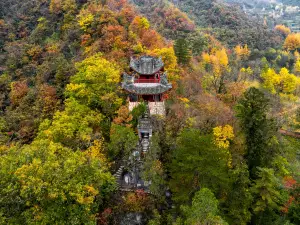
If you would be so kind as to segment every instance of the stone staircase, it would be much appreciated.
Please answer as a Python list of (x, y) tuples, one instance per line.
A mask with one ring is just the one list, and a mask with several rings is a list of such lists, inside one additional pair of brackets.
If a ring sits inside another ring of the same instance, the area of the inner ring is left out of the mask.
[(120, 189), (120, 187), (121, 187), (119, 182), (118, 182), (121, 178), (123, 172), (124, 166), (120, 166), (116, 173), (113, 175), (116, 179), (117, 183), (117, 188)]
[[(139, 141), (138, 141), (135, 149), (133, 150), (128, 159), (123, 159), (123, 161), (119, 164), (120, 166), (114, 175), (117, 182), (117, 187), (119, 191), (130, 191), (128, 190), (134, 191), (137, 189), (143, 189), (147, 193), (151, 194), (148, 189), (149, 188), (145, 181), (141, 177), (140, 173), (144, 166), (144, 155), (149, 152), (152, 133), (152, 126), (151, 122), (149, 105), (147, 105), (146, 112), (139, 118), (138, 123), (138, 127), (137, 125), (138, 131)], [(126, 174), (123, 173), (126, 167)]]

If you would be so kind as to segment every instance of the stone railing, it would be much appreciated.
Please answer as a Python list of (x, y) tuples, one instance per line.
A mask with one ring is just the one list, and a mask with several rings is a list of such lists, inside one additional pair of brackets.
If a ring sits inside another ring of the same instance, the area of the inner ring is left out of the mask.
[(165, 114), (165, 106), (164, 102), (149, 102), (148, 104), (151, 116), (152, 115), (160, 115), (164, 116)]
[(172, 85), (169, 83), (168, 82), (166, 73), (162, 74), (160, 77), (160, 78), (149, 79), (145, 79), (137, 78), (135, 76), (124, 73), (123, 76), (123, 85), (128, 85), (138, 83), (159, 83), (163, 85)]

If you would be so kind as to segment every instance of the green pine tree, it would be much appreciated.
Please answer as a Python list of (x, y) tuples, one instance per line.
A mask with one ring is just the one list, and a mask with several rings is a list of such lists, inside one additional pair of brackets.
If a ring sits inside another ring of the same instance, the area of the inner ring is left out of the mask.
[(237, 117), (239, 118), (241, 127), (244, 133), (247, 150), (246, 158), (248, 165), (250, 173), (250, 178), (256, 178), (257, 167), (261, 167), (265, 166), (270, 165), (274, 156), (276, 152), (276, 144), (277, 140), (276, 138), (277, 128), (273, 120), (267, 118), (268, 104), (268, 100), (261, 91), (255, 88), (250, 88), (245, 94), (237, 106)]
[(186, 217), (186, 222), (185, 220), (184, 225), (210, 224), (213, 225), (227, 225), (227, 222), (222, 219), (219, 215), (219, 210), (218, 208), (219, 202), (209, 188), (202, 188), (201, 190), (197, 192), (193, 198), (192, 202), (192, 206), (188, 207), (184, 206), (182, 209)]
[(186, 40), (184, 39), (177, 39), (175, 42), (174, 46), (174, 50), (177, 58), (178, 59), (178, 63), (185, 65), (189, 64), (191, 57), (191, 52), (189, 48), (189, 46)]

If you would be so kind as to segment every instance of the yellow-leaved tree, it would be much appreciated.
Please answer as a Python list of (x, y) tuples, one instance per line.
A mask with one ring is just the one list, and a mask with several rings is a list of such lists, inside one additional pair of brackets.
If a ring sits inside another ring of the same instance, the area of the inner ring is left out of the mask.
[(262, 73), (261, 76), (262, 77), (264, 81), (263, 83), (263, 87), (270, 91), (272, 94), (276, 94), (277, 92), (276, 88), (277, 86), (280, 82), (280, 78), (278, 74), (276, 73), (274, 69), (269, 68), (267, 71)]
[(117, 94), (119, 88), (120, 76), (120, 72), (118, 66), (114, 63), (110, 62), (103, 58), (101, 54), (99, 53), (86, 59), (80, 63), (77, 63), (76, 65), (78, 73), (71, 78), (71, 82), (66, 88), (66, 95), (69, 97), (75, 97), (78, 101), (87, 105), (93, 109), (97, 109), (101, 111), (104, 115), (110, 116), (114, 114), (117, 109), (121, 106), (122, 100)]
[(295, 75), (291, 74), (287, 68), (282, 68), (279, 74), (281, 82), (280, 83), (280, 91), (287, 94), (291, 94), (296, 90), (297, 86), (299, 83), (298, 79)]
[(224, 125), (226, 126), (219, 126), (214, 128), (213, 130), (214, 138), (214, 142), (218, 147), (228, 149), (230, 145), (230, 139), (231, 141), (234, 137), (233, 127), (229, 125)]
[(158, 57), (161, 57), (163, 62), (164, 62), (165, 68), (165, 69), (168, 73), (168, 77), (170, 81), (175, 80), (179, 78), (179, 69), (177, 63), (177, 59), (173, 47), (167, 47), (169, 48), (164, 48), (156, 49), (146, 52), (150, 55)]
[(248, 45), (247, 44), (243, 46), (241, 45), (237, 45), (234, 50), (236, 55), (237, 55), (237, 58), (243, 60), (245, 60), (250, 56), (251, 52), (248, 48)]
[(275, 28), (276, 31), (278, 31), (284, 35), (287, 35), (291, 33), (291, 32), (290, 28), (289, 28), (284, 25), (280, 24), (281, 25), (276, 25)]
[(228, 73), (230, 70), (230, 68), (228, 64), (228, 57), (225, 48), (221, 48), (223, 49), (217, 50), (215, 49), (210, 52), (212, 53), (203, 53), (202, 56), (202, 63), (206, 73), (204, 77), (203, 78), (203, 83), (205, 88), (208, 89), (212, 87), (214, 89), (215, 93), (220, 93), (224, 84), (225, 77)]
[[(70, 224), (93, 224), (96, 219), (97, 210), (103, 203), (103, 198), (110, 192), (115, 191), (115, 181), (113, 176), (109, 172), (104, 158), (93, 149), (98, 149), (99, 144), (95, 143), (87, 152), (77, 151), (46, 139), (38, 139), (29, 145), (19, 146), (13, 146), (4, 154), (0, 158), (1, 169), (0, 174), (2, 180), (0, 192), (1, 196), (7, 196), (1, 202), (7, 206), (2, 212), (7, 224), (66, 224), (66, 220)], [(15, 199), (23, 199), (18, 202)]]
[(252, 71), (251, 67), (244, 68), (244, 67), (240, 69), (239, 78), (238, 76), (238, 81), (244, 81), (244, 82), (250, 78), (251, 78), (251, 77), (253, 74), (253, 69)]
[(64, 145), (76, 149), (79, 145), (82, 149), (90, 145), (93, 138), (93, 129), (100, 129), (100, 123), (104, 117), (102, 114), (95, 110), (91, 110), (87, 105), (81, 104), (73, 98), (70, 98), (65, 101), (65, 111), (57, 111), (54, 115), (52, 121), (48, 120), (43, 121), (40, 126), (40, 131), (37, 137), (41, 139), (46, 139), (56, 143), (61, 143)]
[(294, 70), (296, 74), (300, 74), (300, 60), (298, 60), (295, 62), (294, 69)]
[(133, 20), (130, 26), (130, 30), (131, 30), (136, 33), (139, 33), (150, 28), (150, 24), (148, 20), (147, 19), (147, 18), (139, 16), (136, 16)]
[(263, 87), (270, 91), (273, 94), (279, 94), (281, 97), (295, 100), (295, 92), (297, 88), (300, 84), (300, 79), (296, 76), (293, 74), (291, 74), (287, 68), (282, 68), (278, 75), (274, 69), (269, 68), (267, 71), (262, 73), (261, 76), (262, 77), (264, 81), (263, 83)]
[(300, 33), (291, 33), (293, 34), (289, 34), (286, 39), (283, 46), (284, 46), (284, 48), (290, 51), (296, 50), (300, 48)]
[(91, 25), (94, 20), (94, 15), (87, 10), (81, 10), (79, 15), (77, 16), (78, 22), (80, 26), (83, 31), (87, 32), (88, 29)]
[[(0, 147), (1, 156), (0, 161), (1, 168), (0, 173), (1, 181), (0, 196), (6, 196), (6, 199), (1, 199), (1, 204), (5, 205), (0, 211), (0, 221), (4, 221), (8, 224), (67, 224), (90, 224), (94, 224), (100, 207), (103, 207), (103, 199), (115, 190), (115, 179), (109, 171), (109, 164), (104, 153), (105, 146), (103, 142), (105, 129), (102, 123), (105, 117), (112, 116), (122, 102), (117, 93), (120, 76), (117, 66), (103, 58), (99, 53), (77, 64), (78, 73), (71, 77), (71, 83), (66, 87), (66, 97), (64, 110), (55, 112), (52, 120), (46, 119), (40, 125), (38, 135), (30, 145), (12, 146), (7, 149)], [(26, 95), (27, 83), (14, 84), (14, 90), (23, 90), (21, 94), (11, 96), (17, 103)], [(132, 140), (128, 146), (135, 146), (133, 140), (136, 135), (132, 132), (132, 136), (124, 135), (124, 138)], [(50, 101), (44, 93), (45, 87), (41, 87), (40, 95)], [(0, 129), (7, 124), (0, 121)], [(120, 141), (120, 134), (115, 139)], [(15, 199), (23, 199), (16, 203)]]
[(231, 154), (229, 150), (230, 145), (230, 141), (235, 137), (233, 129), (233, 127), (229, 125), (224, 125), (226, 126), (220, 126), (213, 128), (213, 134), (214, 138), (213, 140), (215, 145), (221, 149), (226, 153), (228, 157), (227, 160), (227, 164), (230, 169), (232, 166), (232, 158)]

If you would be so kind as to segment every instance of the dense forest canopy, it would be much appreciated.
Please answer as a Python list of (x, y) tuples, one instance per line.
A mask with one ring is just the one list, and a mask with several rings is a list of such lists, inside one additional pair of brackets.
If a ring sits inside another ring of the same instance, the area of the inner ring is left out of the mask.
[[(283, 24), (277, 24), (272, 30), (262, 22), (249, 17), (239, 7), (233, 8), (222, 1), (188, 0), (33, 0), (1, 0), (0, 8), (0, 224), (130, 224), (169, 225), (228, 224), (295, 225), (300, 224), (300, 173), (300, 106), (300, 33), (294, 33)], [(161, 57), (172, 89), (163, 95), (166, 116), (147, 116), (147, 101), (129, 111), (128, 93), (121, 88), (122, 73), (131, 73), (130, 58), (144, 56)], [(149, 190), (121, 191), (115, 175), (126, 161), (131, 161), (139, 138), (139, 119), (144, 116), (151, 121), (153, 132), (148, 154), (143, 155), (142, 179), (149, 181)], [(285, 4), (293, 4), (298, 1), (281, 1)]]

